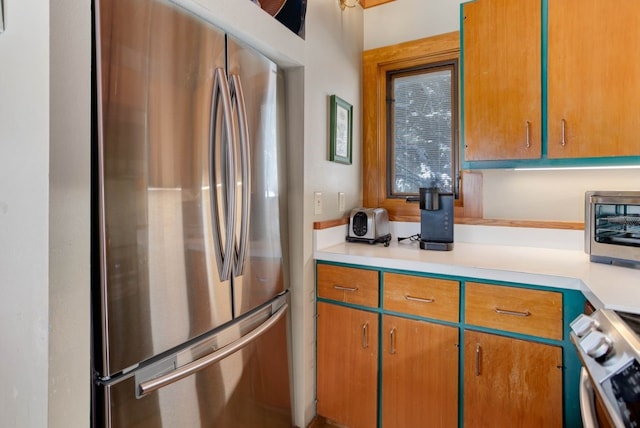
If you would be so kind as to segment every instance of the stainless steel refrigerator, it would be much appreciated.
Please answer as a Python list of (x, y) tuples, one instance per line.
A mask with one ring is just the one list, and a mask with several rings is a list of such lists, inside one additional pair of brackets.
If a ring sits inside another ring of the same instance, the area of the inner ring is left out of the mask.
[(93, 308), (93, 422), (95, 426), (124, 427), (292, 427), (287, 262), (286, 201), (283, 141), (283, 77), (274, 63), (193, 13), (167, 0), (94, 0), (95, 32), (94, 162), (93, 247), (94, 253)]

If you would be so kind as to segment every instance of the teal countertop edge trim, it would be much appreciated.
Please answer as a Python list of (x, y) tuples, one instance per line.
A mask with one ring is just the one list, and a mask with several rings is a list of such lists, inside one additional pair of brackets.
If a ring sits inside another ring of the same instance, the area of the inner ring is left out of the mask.
[[(581, 291), (554, 287), (549, 287), (504, 281), (497, 281), (450, 275), (434, 274), (396, 269), (383, 268), (328, 261), (316, 261), (316, 270), (318, 264), (332, 265), (358, 268), (378, 271), (378, 278), (380, 289), (378, 300), (378, 308), (342, 302), (317, 296), (316, 286), (316, 301), (334, 304), (384, 315), (400, 316), (405, 318), (457, 327), (459, 340), (459, 366), (458, 387), (460, 400), (458, 407), (458, 426), (462, 428), (464, 424), (464, 377), (460, 374), (464, 373), (464, 330), (476, 331), (556, 346), (560, 346), (562, 350), (563, 378), (563, 427), (568, 428), (577, 428), (582, 427), (579, 400), (579, 383), (581, 364), (570, 338), (570, 322), (579, 314), (584, 312), (584, 305), (587, 300)], [(465, 314), (465, 292), (466, 282), (475, 282), (514, 287), (543, 290), (552, 290), (563, 294), (563, 338), (559, 340), (534, 336), (478, 326), (466, 323)], [(384, 283), (384, 272), (406, 274), (423, 277), (454, 280), (459, 282), (460, 289), (459, 310), (459, 319), (457, 323), (390, 311), (386, 311), (383, 307)], [(378, 358), (378, 367), (379, 378), (378, 387), (378, 406), (377, 410), (378, 428), (382, 428), (382, 358)], [(378, 319), (378, 336), (379, 344), (383, 343), (382, 320), (381, 315)], [(379, 346), (379, 357), (383, 347)]]

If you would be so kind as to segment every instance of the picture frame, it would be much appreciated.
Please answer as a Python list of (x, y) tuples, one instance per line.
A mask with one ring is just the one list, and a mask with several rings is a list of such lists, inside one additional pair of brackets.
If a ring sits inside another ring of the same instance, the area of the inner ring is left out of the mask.
[(4, 10), (3, 0), (0, 0), (0, 33), (3, 33), (5, 29), (4, 18)]
[(334, 162), (351, 165), (352, 163), (352, 146), (353, 124), (353, 106), (336, 95), (330, 95), (330, 137), (329, 160)]

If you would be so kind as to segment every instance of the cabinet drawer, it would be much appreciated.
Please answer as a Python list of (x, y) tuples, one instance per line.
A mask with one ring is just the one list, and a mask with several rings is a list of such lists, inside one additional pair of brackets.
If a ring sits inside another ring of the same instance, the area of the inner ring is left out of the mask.
[(317, 266), (317, 280), (318, 296), (325, 298), (343, 302), (373, 307), (378, 307), (379, 286), (378, 281), (378, 272), (374, 270), (370, 270), (321, 264)]
[(557, 292), (526, 289), (514, 287), (491, 285), (468, 282), (466, 286), (465, 299), (465, 315), (466, 323), (480, 326), (553, 339), (561, 340), (563, 335), (562, 316), (562, 294)]
[(457, 281), (437, 279), (390, 273), (384, 273), (384, 309), (415, 315), (455, 322), (459, 321), (459, 285)]

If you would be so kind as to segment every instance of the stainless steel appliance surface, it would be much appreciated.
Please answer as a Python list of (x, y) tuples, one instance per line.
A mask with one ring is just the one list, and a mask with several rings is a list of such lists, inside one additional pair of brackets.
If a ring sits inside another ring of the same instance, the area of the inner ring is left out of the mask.
[(350, 242), (365, 242), (370, 244), (381, 243), (388, 247), (391, 239), (389, 220), (387, 209), (382, 208), (355, 208), (350, 212), (349, 228), (346, 240)]
[(577, 349), (579, 357), (583, 365), (580, 389), (580, 401), (584, 427), (589, 428), (607, 425), (618, 427), (640, 427), (640, 315), (617, 312), (611, 310), (601, 309), (589, 315), (581, 315), (572, 322), (570, 337)]
[(590, 261), (631, 267), (640, 268), (640, 191), (587, 191), (585, 195), (585, 252), (590, 255)]
[(289, 359), (286, 206), (283, 133), (283, 77), (276, 64), (194, 14), (168, 0), (95, 0), (95, 96), (94, 231), (93, 338), (93, 422), (95, 426), (128, 427), (290, 427), (292, 422)]

